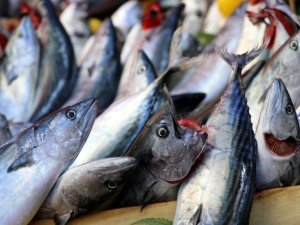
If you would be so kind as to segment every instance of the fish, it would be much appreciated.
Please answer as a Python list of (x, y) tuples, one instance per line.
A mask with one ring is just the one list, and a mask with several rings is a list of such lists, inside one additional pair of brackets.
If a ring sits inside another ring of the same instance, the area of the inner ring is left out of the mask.
[(298, 85), (300, 82), (300, 76), (298, 76), (298, 68), (300, 67), (297, 63), (300, 56), (300, 52), (298, 47), (300, 39), (300, 31), (297, 34), (287, 40), (280, 48), (268, 61), (262, 70), (255, 77), (249, 86), (246, 90), (246, 95), (248, 103), (250, 110), (251, 118), (254, 131), (257, 127), (258, 121), (262, 106), (266, 96), (268, 88), (272, 82), (274, 78), (280, 78), (285, 84), (289, 92), (291, 98), (296, 109), (300, 104), (300, 100), (298, 96), (300, 96)]
[(38, 38), (30, 18), (28, 16), (24, 16), (19, 25), (13, 33), (6, 46), (4, 53), (1, 57), (0, 61), (0, 113), (5, 115), (7, 119), (16, 122), (24, 122), (29, 121), (34, 112), (33, 109), (35, 105), (35, 101), (37, 92), (37, 88), (36, 86), (39, 79), (39, 71), (40, 53), (41, 51)]
[(132, 176), (122, 192), (118, 201), (118, 206), (124, 207), (125, 206), (139, 205), (146, 206), (147, 204), (164, 200), (172, 200), (176, 199), (176, 190), (178, 186), (182, 181), (190, 172), (193, 166), (201, 155), (206, 139), (206, 133), (200, 130), (196, 130), (189, 127), (180, 127), (177, 121), (176, 115), (170, 99), (158, 112), (151, 117), (144, 127), (140, 134), (127, 152), (126, 156), (130, 156), (135, 157), (138, 161), (138, 165)]
[(121, 98), (125, 96), (129, 96), (138, 93), (150, 85), (157, 77), (156, 69), (147, 55), (143, 50), (139, 50), (129, 56), (128, 60), (126, 61), (119, 85), (116, 99)]
[[(222, 47), (226, 48), (230, 51), (235, 51), (237, 47), (241, 32), (245, 10), (245, 5), (243, 5), (237, 9), (233, 15), (228, 20), (223, 28), (214, 40), (207, 48), (203, 50), (202, 57), (202, 61), (197, 65), (185, 71), (181, 71), (170, 78), (168, 82), (168, 87), (170, 90), (171, 95), (175, 95), (199, 93), (205, 94), (205, 98), (191, 111), (185, 112), (189, 115), (196, 118), (200, 121), (210, 112), (213, 106), (217, 103), (224, 92), (230, 79), (230, 69), (226, 63), (222, 60), (214, 50), (217, 47)], [(180, 32), (177, 35), (179, 39)], [(179, 45), (176, 49), (180, 49)], [(173, 54), (170, 59), (172, 60)]]
[(12, 138), (12, 134), (9, 128), (9, 124), (6, 118), (3, 114), (0, 114), (0, 146), (4, 144), (6, 142)]
[(280, 79), (274, 79), (269, 89), (261, 111), (256, 133), (256, 138), (258, 146), (258, 150), (256, 168), (256, 189), (261, 190), (285, 186), (295, 185), (300, 183), (299, 165), (300, 165), (299, 157), (300, 131), (297, 114), (284, 82)]
[(89, 134), (97, 114), (97, 103), (94, 99), (90, 99), (67, 108), (54, 112), (7, 142), (0, 147), (0, 197), (1, 205), (0, 219), (1, 223), (15, 225), (28, 224), (36, 213), (59, 177), (72, 163), (80, 151)]
[(78, 60), (80, 68), (78, 81), (69, 100), (64, 104), (65, 106), (74, 104), (80, 101), (90, 98), (95, 98), (99, 100), (99, 107), (103, 110), (107, 108), (115, 98), (121, 73), (122, 68), (121, 68), (119, 51), (117, 47), (117, 39), (114, 26), (109, 18), (108, 20), (104, 21), (99, 30), (87, 42)]
[(71, 41), (64, 28), (60, 22), (55, 10), (55, 9), (50, 0), (39, 0), (35, 7), (42, 17), (42, 21), (37, 31), (39, 39), (42, 41), (43, 48), (40, 65), (40, 76), (37, 85), (38, 91), (37, 89), (36, 99), (37, 104), (34, 108), (34, 113), (30, 120), (24, 122), (35, 122), (37, 121), (46, 115), (60, 108), (70, 96), (73, 88), (76, 83), (78, 76), (76, 69), (76, 66), (74, 52)]
[(9, 129), (12, 135), (12, 136), (16, 136), (17, 135), (28, 128), (34, 125), (33, 123), (27, 122), (29, 123), (17, 122), (18, 123), (10, 121), (9, 122)]
[(92, 33), (88, 23), (87, 16), (87, 4), (82, 4), (70, 3), (64, 10), (61, 14), (59, 18), (63, 26), (70, 37), (74, 50), (75, 57), (77, 60), (85, 44), (88, 40)]
[(111, 19), (116, 28), (116, 29), (120, 34), (120, 40), (123, 44), (126, 39), (132, 27), (141, 22), (141, 18), (143, 13), (142, 8), (138, 1), (134, 0), (130, 0), (121, 5), (111, 16)]
[(207, 138), (201, 162), (190, 176), (181, 184), (177, 198), (177, 203), (175, 216), (173, 224), (178, 225), (223, 224), (228, 224), (241, 225), (248, 224), (255, 190), (255, 165), (257, 146), (253, 130), (241, 79), (241, 73), (244, 66), (259, 55), (264, 47), (239, 55), (236, 55), (220, 49), (215, 49), (232, 68), (232, 78), (226, 90), (216, 108), (205, 125), (207, 130)]
[(115, 158), (109, 158), (93, 161), (73, 168), (64, 173), (57, 182), (56, 188), (51, 190), (51, 191), (43, 205), (37, 214), (35, 218), (40, 219), (53, 218), (55, 223), (61, 225), (66, 225), (69, 219), (79, 215), (84, 214), (95, 208), (103, 210), (110, 206), (111, 204), (120, 192), (135, 168), (137, 164), (136, 158), (128, 157), (117, 157)]

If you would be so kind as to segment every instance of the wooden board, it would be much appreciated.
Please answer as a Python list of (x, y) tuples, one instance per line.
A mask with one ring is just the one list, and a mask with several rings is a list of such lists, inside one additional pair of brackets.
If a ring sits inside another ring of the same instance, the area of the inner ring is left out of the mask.
[[(250, 225), (300, 225), (300, 186), (286, 188), (274, 189), (261, 192), (256, 194), (250, 221)], [(175, 212), (176, 202), (172, 202), (160, 203), (149, 205), (140, 213), (140, 207), (131, 207), (127, 208), (110, 210), (86, 215), (72, 220), (69, 224), (72, 225), (128, 225), (142, 218), (157, 217), (163, 217), (172, 220)], [(40, 221), (34, 221), (29, 225), (54, 225), (53, 220), (42, 220)]]

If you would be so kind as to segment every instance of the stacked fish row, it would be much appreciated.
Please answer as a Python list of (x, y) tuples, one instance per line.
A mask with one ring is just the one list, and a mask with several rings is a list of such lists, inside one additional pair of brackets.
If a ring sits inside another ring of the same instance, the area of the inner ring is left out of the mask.
[[(164, 1), (127, 1), (102, 23), (99, 29), (93, 35), (86, 17), (106, 7), (101, 1), (56, 1), (57, 7), (49, 0), (23, 1), (20, 13), (22, 17), (16, 28), (11, 32), (0, 25), (0, 144), (0, 224), (27, 224), (33, 219), (53, 218), (56, 224), (67, 224), (71, 218), (95, 210), (138, 205), (144, 207), (150, 203), (177, 199), (177, 207), (173, 225), (228, 224), (242, 225), (248, 223), (255, 190), (300, 184), (299, 146), (300, 131), (296, 108), (300, 106), (297, 88), (299, 82), (298, 65), (300, 26), (298, 19), (285, 2), (280, 0), (256, 1), (241, 4), (227, 20), (218, 11), (217, 2), (193, 0), (184, 0), (185, 5), (174, 2), (170, 6)], [(200, 43), (196, 36), (203, 31), (216, 33), (211, 43)], [(7, 1), (3, 1), (1, 14), (16, 11)], [(253, 47), (256, 42), (262, 47)], [(231, 52), (246, 52), (237, 55)]]

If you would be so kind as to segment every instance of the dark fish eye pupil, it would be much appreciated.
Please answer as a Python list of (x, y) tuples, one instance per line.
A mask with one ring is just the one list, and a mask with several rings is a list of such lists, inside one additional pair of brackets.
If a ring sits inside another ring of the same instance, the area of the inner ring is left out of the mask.
[(157, 15), (157, 11), (155, 10), (151, 10), (150, 12), (150, 16), (153, 18), (155, 18)]
[(118, 186), (119, 185), (115, 182), (109, 182), (108, 181), (107, 186), (110, 190), (113, 190), (117, 188)]
[(294, 50), (297, 50), (298, 48), (298, 42), (295, 40), (293, 40), (290, 44), (290, 48)]
[(294, 111), (292, 105), (288, 104), (285, 109), (287, 114), (291, 115), (293, 112)]
[(159, 128), (158, 127), (157, 134), (160, 138), (166, 138), (168, 136), (169, 132), (167, 128), (168, 127), (163, 126)]
[(70, 109), (69, 111), (68, 109), (66, 116), (67, 114), (67, 116), (70, 120), (74, 120), (76, 117), (76, 111), (72, 109)]
[(141, 74), (145, 72), (146, 71), (146, 67), (145, 66), (141, 66), (138, 70), (138, 74)]

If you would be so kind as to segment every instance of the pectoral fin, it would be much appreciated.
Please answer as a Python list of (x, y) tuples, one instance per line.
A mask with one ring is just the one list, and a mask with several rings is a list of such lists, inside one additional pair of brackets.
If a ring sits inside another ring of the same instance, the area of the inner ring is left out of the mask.
[(32, 149), (29, 151), (27, 151), (16, 159), (9, 167), (7, 170), (8, 173), (18, 170), (18, 169), (33, 165), (34, 163), (33, 153)]
[(53, 217), (55, 224), (56, 225), (66, 225), (70, 219), (72, 215), (72, 212), (65, 212), (67, 213), (59, 214), (55, 214), (54, 219)]

